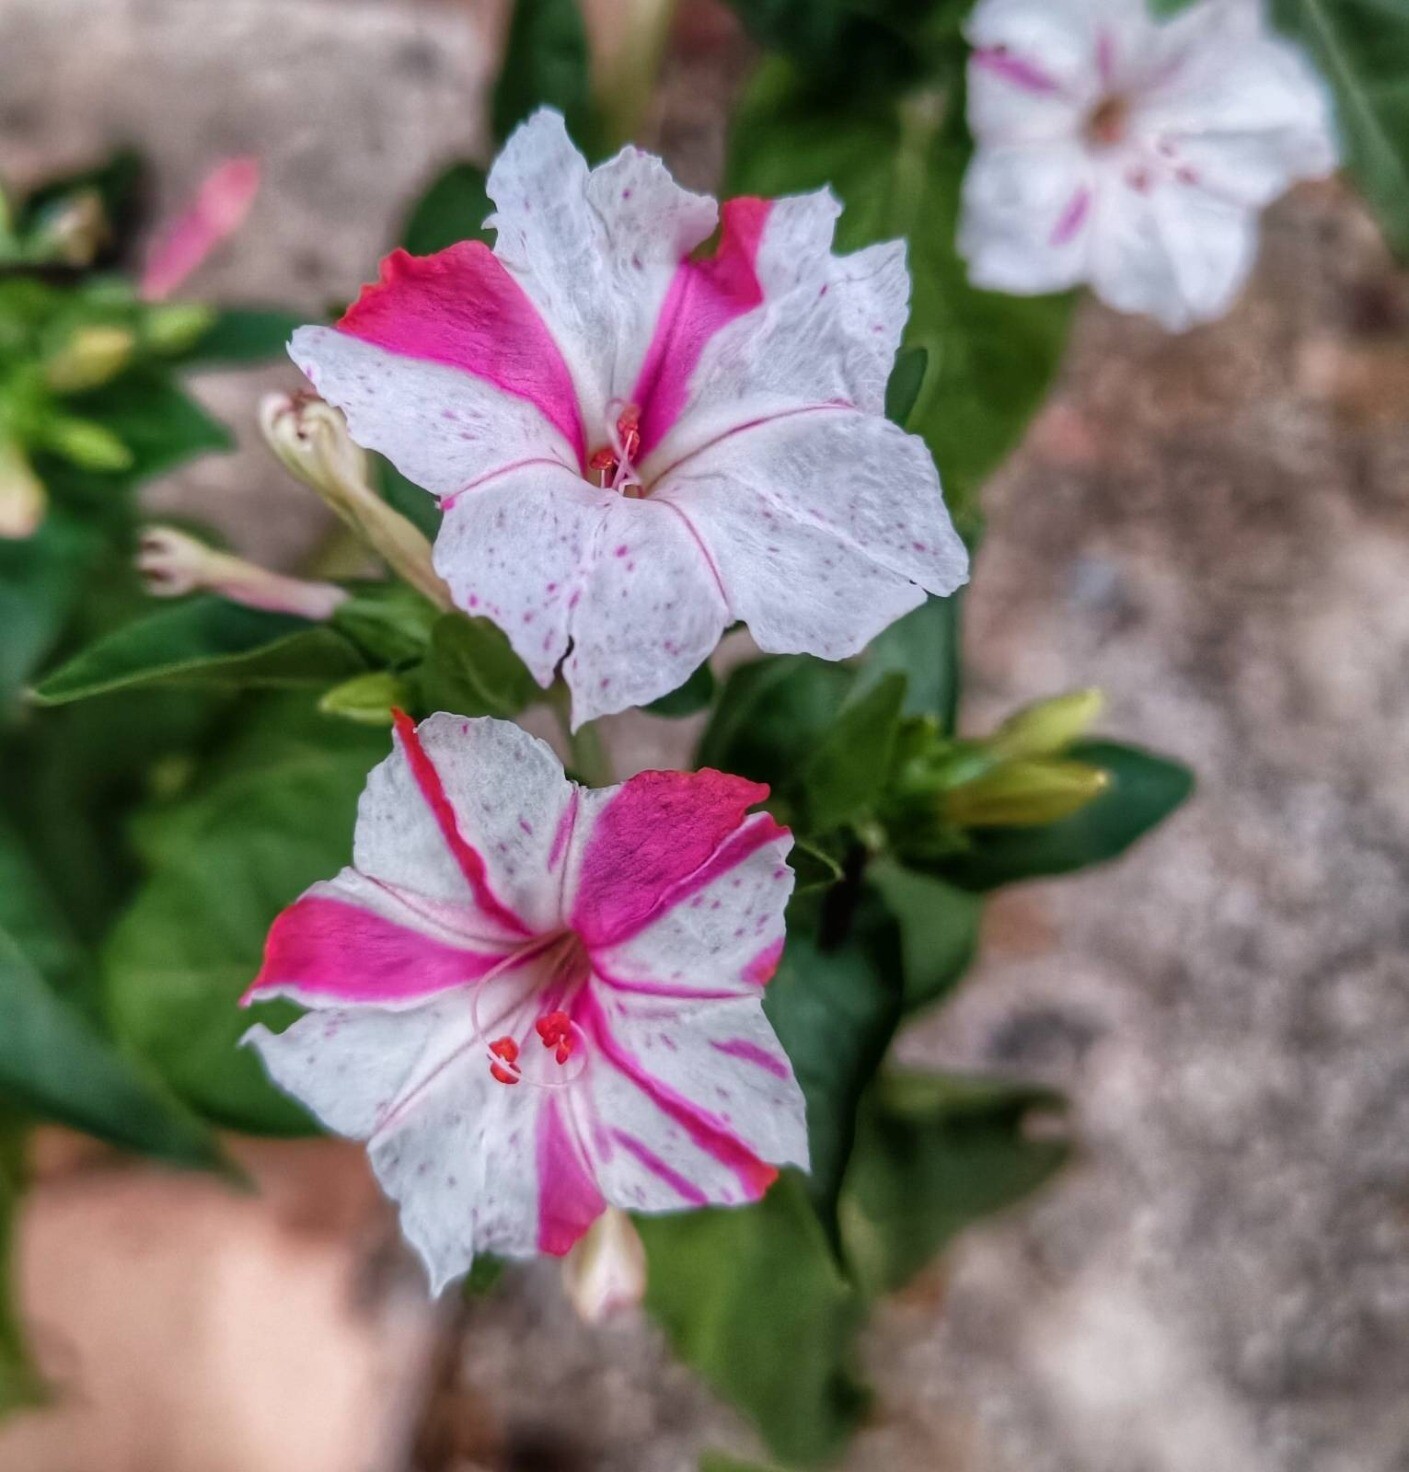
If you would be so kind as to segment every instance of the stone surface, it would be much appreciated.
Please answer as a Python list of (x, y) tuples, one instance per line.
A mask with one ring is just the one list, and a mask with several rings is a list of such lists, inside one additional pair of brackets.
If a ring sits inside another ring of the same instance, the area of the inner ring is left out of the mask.
[[(951, 1006), (904, 1039), (911, 1061), (1045, 1076), (1072, 1092), (1082, 1157), (1040, 1200), (968, 1235), (945, 1263), (881, 1313), (866, 1340), (878, 1405), (848, 1467), (985, 1472), (1399, 1472), (1409, 1458), (1409, 966), (1409, 744), (1403, 739), (1409, 650), (1409, 293), (1359, 208), (1336, 188), (1304, 191), (1272, 213), (1255, 287), (1227, 322), (1177, 339), (1087, 304), (1054, 402), (987, 495), (990, 527), (970, 600), (968, 725), (980, 731), (1018, 703), (1072, 686), (1103, 685), (1113, 733), (1175, 753), (1200, 772), (1200, 795), (1168, 828), (1119, 865), (1074, 881), (1025, 887), (993, 906), (981, 963)], [(9, 0), (0, 11), (0, 51), (10, 64), (0, 111), (0, 167), (35, 173), (130, 135), (155, 151), (164, 200), (182, 198), (214, 155), (253, 148), (266, 158), (268, 187), (247, 229), (197, 283), (210, 291), (318, 305), (356, 289), (416, 185), (438, 162), (479, 146), (486, 7), (343, 0)], [(416, 1464), (426, 1472), (486, 1466), (686, 1472), (706, 1445), (749, 1450), (749, 1438), (638, 1325), (589, 1331), (570, 1317), (548, 1265), (520, 1272), (468, 1313), (462, 1359), (446, 1361)], [(314, 543), (323, 522), (259, 452), (202, 466), (161, 495), (210, 510), (254, 553), (290, 562)], [(656, 125), (692, 183), (707, 184), (719, 150), (717, 92), (728, 78), (708, 36)], [(247, 422), (257, 389), (243, 376), (207, 386), (223, 414)], [(651, 732), (636, 730), (625, 763), (646, 761)]]

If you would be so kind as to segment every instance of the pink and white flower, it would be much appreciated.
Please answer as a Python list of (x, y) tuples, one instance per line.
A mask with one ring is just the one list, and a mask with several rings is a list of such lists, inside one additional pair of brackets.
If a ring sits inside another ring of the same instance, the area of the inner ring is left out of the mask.
[(614, 788), (590, 790), (571, 783), (548, 747), (511, 723), (438, 714), (418, 726), (399, 716), (393, 753), (372, 772), (358, 812), (352, 867), (311, 889), (276, 920), (249, 1000), (288, 996), (310, 1010), (280, 1035), (256, 1025), (248, 1034), (274, 1080), (338, 1134), (367, 1141), (371, 1162), (438, 1289), (468, 1268), (475, 1253), (564, 1255), (609, 1205), (647, 1213), (761, 1198), (782, 1164), (808, 1164), (803, 1096), (760, 1004), (783, 944), (791, 836), (765, 813), (747, 813), (768, 789), (718, 772), (645, 772)]
[(1242, 288), (1255, 261), (1260, 211), (1300, 179), (1324, 177), (1338, 162), (1329, 94), (1324, 83), (1295, 45), (1271, 32), (1258, 0), (1204, 0), (1162, 24), (1149, 15), (1147, 0), (982, 0), (970, 20), (969, 119), (978, 149), (965, 180), (959, 247), (975, 285), (1020, 294), (1056, 291), (1086, 282), (1112, 307), (1152, 315), (1172, 331), (1223, 315)]
[[(590, 172), (555, 113), (539, 112), (512, 136), (488, 177), (497, 246), (467, 241), (424, 259), (395, 251), (336, 328), (302, 327), (290, 352), (321, 394), (345, 412), (353, 436), (439, 498), (444, 513), (435, 564), (461, 609), (493, 618), (543, 686), (562, 664), (577, 722), (653, 700), (684, 683), (733, 620), (745, 620), (762, 649), (844, 658), (931, 592), (948, 595), (967, 575), (967, 556), (944, 508), (937, 474), (925, 445), (883, 418), (884, 390), (909, 309), (903, 242), (877, 245), (843, 258), (830, 253), (838, 205), (830, 194), (716, 202), (678, 187), (658, 159), (630, 147)], [(713, 254), (693, 254), (721, 226)]]

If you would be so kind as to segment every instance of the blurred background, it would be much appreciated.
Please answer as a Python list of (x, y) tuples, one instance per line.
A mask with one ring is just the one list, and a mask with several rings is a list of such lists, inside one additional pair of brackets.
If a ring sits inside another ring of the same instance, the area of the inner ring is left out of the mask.
[[(980, 960), (954, 1002), (905, 1036), (902, 1057), (931, 1066), (1020, 1071), (1070, 1092), (1078, 1159), (1031, 1202), (974, 1230), (873, 1321), (864, 1349), (876, 1397), (846, 1467), (985, 1472), (1389, 1472), (1409, 1466), (1409, 753), (1403, 710), (1409, 670), (1409, 288), (1356, 197), (1335, 183), (1303, 187), (1270, 211), (1254, 285), (1226, 320), (1178, 338), (1083, 300), (1060, 381), (1021, 449), (985, 490), (988, 527), (969, 602), (967, 728), (986, 729), (1014, 706), (1061, 689), (1102, 686), (1114, 735), (1160, 747), (1199, 773), (1197, 798), (1115, 869), (1006, 892), (988, 908)], [(0, 1425), (2, 1472), (469, 1472), (470, 1468), (684, 1470), (709, 1446), (757, 1455), (751, 1436), (637, 1319), (589, 1329), (568, 1308), (551, 1264), (516, 1271), (493, 1298), (430, 1307), (356, 1148), (321, 1141), (239, 1147), (258, 1194), (158, 1171), (56, 1132), (46, 1135), (19, 1229), (20, 1298), (57, 1401)], [(193, 283), (206, 298), (285, 303), (318, 315), (369, 277), (409, 203), (445, 162), (486, 151), (486, 91), (505, 27), (501, 5), (474, 0), (0, 0), (0, 173), (20, 187), (131, 142), (151, 158), (160, 208), (187, 198), (215, 159), (256, 154), (264, 180), (249, 221)], [(265, 389), (298, 385), (293, 368), (199, 377), (195, 392), (247, 445), (153, 486), (149, 505), (200, 515), (256, 560), (292, 568), (325, 536), (324, 512), (255, 447), (254, 406)], [(718, 0), (683, 0), (644, 135), (689, 186), (717, 185), (729, 97), (750, 63), (750, 46)], [(595, 63), (608, 76), (619, 36), (653, 0), (589, 0)], [(632, 766), (653, 758), (650, 733), (625, 728)]]

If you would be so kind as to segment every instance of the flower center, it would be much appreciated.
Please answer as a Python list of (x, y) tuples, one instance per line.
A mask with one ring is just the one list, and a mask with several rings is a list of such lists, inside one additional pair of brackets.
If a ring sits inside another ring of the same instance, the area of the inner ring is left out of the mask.
[(1115, 93), (1102, 99), (1088, 116), (1083, 134), (1090, 145), (1100, 148), (1114, 147), (1124, 141), (1127, 136), (1131, 109), (1128, 99)]
[(584, 1033), (572, 1016), (572, 1002), (588, 979), (587, 954), (579, 938), (568, 930), (534, 938), (473, 985), (470, 1012), (477, 1033), (484, 1039), (487, 1067), (492, 1078), (507, 1087), (523, 1082), (542, 1088), (562, 1088), (576, 1079), (585, 1068)]
[(634, 462), (641, 445), (639, 406), (614, 398), (607, 405), (607, 444), (597, 449), (588, 459), (588, 471), (597, 477), (596, 484), (603, 488), (616, 490), (629, 497), (639, 497), (645, 493)]

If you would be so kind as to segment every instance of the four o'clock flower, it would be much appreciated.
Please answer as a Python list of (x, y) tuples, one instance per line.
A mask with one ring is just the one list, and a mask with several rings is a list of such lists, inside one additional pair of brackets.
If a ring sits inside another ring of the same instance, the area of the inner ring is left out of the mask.
[(966, 179), (959, 245), (976, 285), (1017, 293), (1048, 292), (1087, 282), (1116, 309), (1151, 314), (1173, 331), (1222, 315), (1243, 286), (1256, 256), (1259, 212), (1299, 179), (1322, 177), (1334, 169), (1337, 157), (1328, 90), (1298, 49), (1269, 30), (1259, 0), (1204, 0), (1162, 24), (1151, 17), (1146, 0), (982, 0), (970, 20), (969, 118), (978, 149)]
[(646, 772), (613, 789), (583, 789), (568, 781), (549, 748), (513, 724), (438, 714), (417, 726), (399, 716), (393, 753), (372, 772), (359, 809), (352, 868), (310, 890), (275, 922), (250, 1000), (287, 995), (310, 1010), (280, 1035), (257, 1026), (248, 1034), (275, 1082), (306, 1104), (332, 1131), (367, 1141), (372, 1163), (438, 1289), (469, 1266), (475, 1252), (565, 1254), (609, 1205), (647, 1213), (752, 1201), (763, 1195), (780, 1165), (808, 1163), (803, 1099), (789, 1063), (761, 1009), (761, 994), (778, 960), (792, 875), (784, 860), (792, 838), (765, 813), (747, 813), (768, 789), (718, 772)]
[[(290, 350), (320, 394), (344, 412), (353, 437), (438, 497), (444, 512), (434, 563), (460, 608), (495, 620), (542, 685), (562, 666), (577, 722), (653, 700), (678, 686), (712, 651), (727, 624), (743, 619), (762, 649), (847, 657), (930, 592), (947, 595), (966, 577), (967, 557), (947, 514), (926, 446), (883, 418), (884, 389), (907, 315), (909, 282), (900, 241), (837, 258), (830, 251), (838, 205), (828, 192), (779, 200), (733, 199), (723, 206), (678, 187), (658, 159), (630, 147), (590, 172), (555, 113), (539, 112), (513, 135), (489, 175), (496, 248), (469, 241), (423, 259), (396, 252), (335, 328), (300, 328)], [(697, 254), (719, 225), (717, 247)]]

